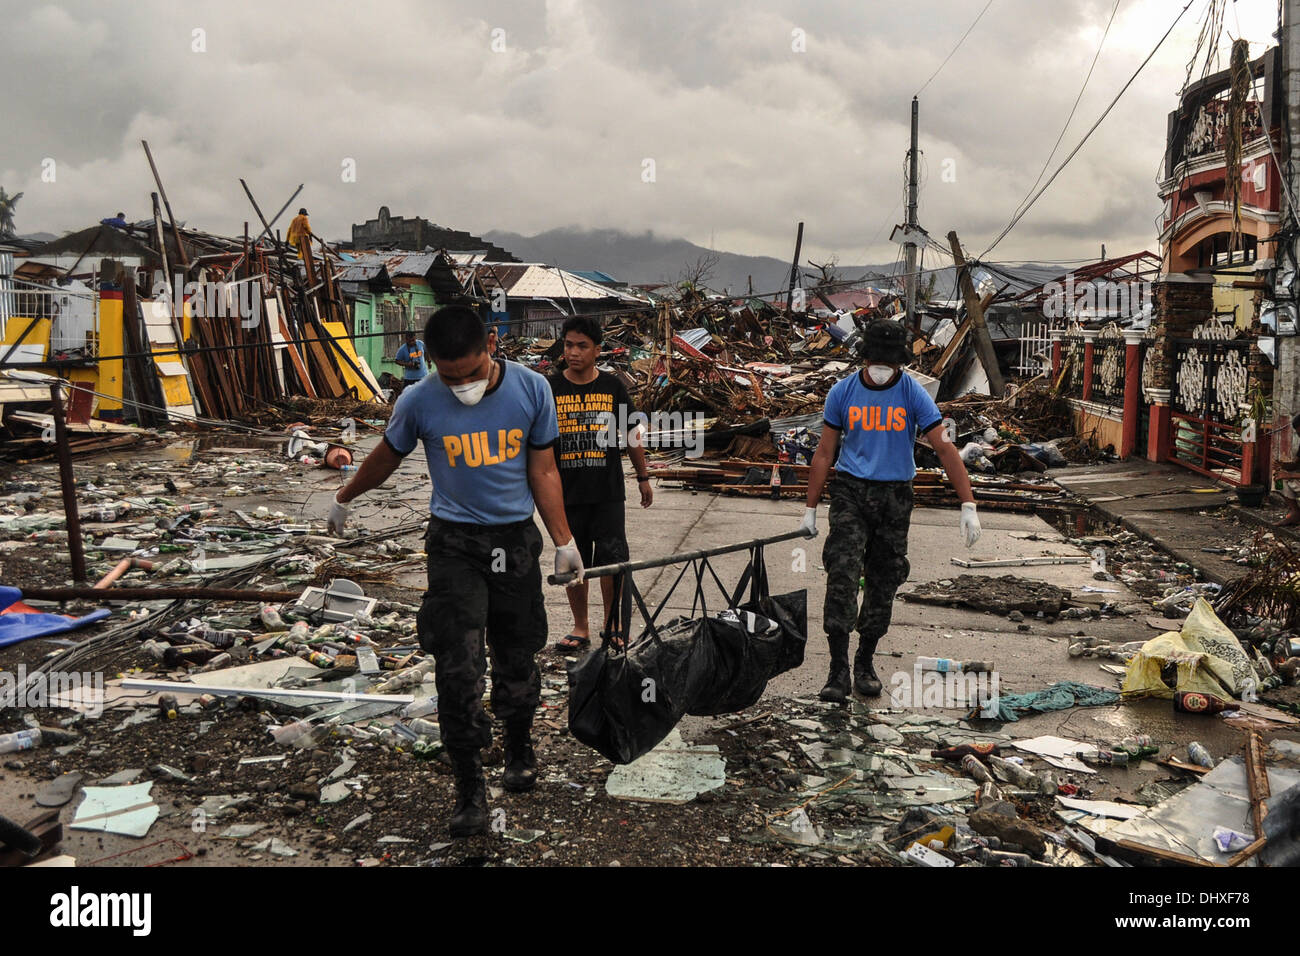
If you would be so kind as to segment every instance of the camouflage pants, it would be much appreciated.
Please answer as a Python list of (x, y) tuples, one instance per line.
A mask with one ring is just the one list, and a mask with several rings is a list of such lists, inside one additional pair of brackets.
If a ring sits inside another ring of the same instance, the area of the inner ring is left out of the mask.
[[(823, 549), (823, 564), (828, 575), (823, 621), (826, 634), (846, 641), (854, 626), (865, 643), (877, 641), (889, 630), (895, 593), (911, 572), (907, 554), (909, 525), (913, 502), (912, 484), (908, 481), (868, 481), (845, 475), (837, 475), (830, 484), (829, 531)], [(864, 578), (864, 595), (858, 608), (859, 579)]]
[(492, 713), (504, 722), (531, 721), (540, 698), (540, 674), (534, 657), (545, 645), (548, 631), (538, 558), (542, 549), (541, 535), (532, 519), (504, 526), (477, 526), (443, 521), (433, 517), (427, 535), (428, 585), (417, 620), (421, 647), (434, 656), (440, 727), (445, 746), (450, 750), (484, 748), (491, 744), (491, 722), (482, 705), (488, 654), (492, 663)]

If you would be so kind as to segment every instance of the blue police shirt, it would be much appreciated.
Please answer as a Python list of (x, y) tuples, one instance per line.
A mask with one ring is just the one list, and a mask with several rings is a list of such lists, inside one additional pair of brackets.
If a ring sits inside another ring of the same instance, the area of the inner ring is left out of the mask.
[(428, 374), (425, 346), (422, 340), (418, 340), (412, 348), (404, 343), (398, 349), (394, 358), (399, 362), (415, 359), (419, 362), (418, 368), (403, 367), (403, 379), (407, 381), (413, 381), (425, 378)]
[(396, 402), (383, 439), (395, 453), (403, 457), (414, 450), (417, 440), (423, 442), (433, 489), (429, 508), (434, 516), (448, 521), (494, 526), (532, 518), (535, 506), (527, 480), (528, 448), (547, 449), (558, 439), (557, 416), (550, 388), (544, 376), (512, 361), (498, 361), (500, 378), (475, 406), (463, 405), (435, 373), (406, 388)]
[(911, 481), (915, 475), (913, 448), (918, 432), (923, 434), (943, 419), (932, 397), (909, 375), (901, 370), (893, 384), (881, 387), (864, 383), (862, 374), (858, 372), (837, 382), (828, 393), (824, 413), (824, 423), (842, 432), (836, 470), (864, 479), (882, 481)]

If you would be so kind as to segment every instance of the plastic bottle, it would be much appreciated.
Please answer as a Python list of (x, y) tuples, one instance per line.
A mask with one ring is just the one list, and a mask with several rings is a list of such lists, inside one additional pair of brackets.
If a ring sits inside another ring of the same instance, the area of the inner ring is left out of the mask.
[(413, 731), (421, 736), (427, 736), (436, 738), (440, 737), (440, 729), (439, 725), (431, 721), (420, 718), (416, 718), (411, 720), (407, 726)]
[(436, 713), (438, 709), (438, 699), (435, 695), (413, 701), (402, 710), (401, 716), (405, 718), (417, 718)]
[(1039, 785), (1039, 780), (1031, 771), (1024, 767), (995, 755), (990, 755), (984, 757), (994, 769), (1002, 772), (1016, 786), (1028, 789), (1037, 789)]
[(42, 731), (38, 728), (33, 728), (2, 735), (0, 735), (0, 754), (16, 752), (35, 748), (42, 743)]
[(993, 661), (955, 660), (944, 658), (917, 657), (917, 665), (922, 671), (971, 673), (976, 672), (991, 672), (994, 668)]
[(251, 631), (239, 629), (224, 629), (222, 630), (204, 630), (198, 636), (204, 641), (220, 649), (227, 649), (233, 646), (242, 638), (253, 636)]
[(277, 727), (271, 728), (271, 734), (274, 740), (278, 744), (289, 746), (310, 746), (314, 744), (312, 733), (315, 729), (311, 723), (310, 718), (302, 718), (287, 724)]
[(271, 606), (266, 606), (261, 609), (260, 616), (262, 622), (265, 626), (274, 630), (286, 630), (287, 626), (281, 617), (277, 609)]
[(434, 670), (434, 660), (430, 657), (417, 665), (402, 671), (391, 678), (375, 686), (374, 692), (382, 694), (387, 693), (392, 693), (405, 687), (423, 682), (424, 676)]
[(980, 760), (973, 755), (968, 755), (962, 758), (961, 765), (963, 770), (979, 783), (983, 784), (987, 783), (989, 784), (993, 783), (993, 779), (988, 770)]
[(1215, 766), (1213, 758), (1207, 749), (1198, 742), (1194, 741), (1188, 744), (1188, 753), (1190, 761), (1197, 765), (1211, 769)]

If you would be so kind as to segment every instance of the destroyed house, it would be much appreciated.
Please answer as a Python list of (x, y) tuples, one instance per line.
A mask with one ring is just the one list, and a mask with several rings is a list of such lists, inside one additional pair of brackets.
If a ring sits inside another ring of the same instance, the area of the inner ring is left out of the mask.
[(463, 281), (486, 299), (499, 332), (507, 330), (514, 335), (556, 338), (565, 318), (577, 314), (611, 315), (625, 308), (642, 306), (645, 300), (622, 290), (602, 285), (556, 267), (534, 263), (504, 263), (480, 261), (464, 263), (459, 270)]
[(377, 375), (387, 372), (396, 377), (400, 368), (392, 363), (408, 329), (421, 334), (430, 315), (443, 305), (466, 300), (463, 289), (453, 270), (452, 260), (444, 253), (424, 252), (362, 252), (336, 266), (338, 280), (352, 312), (352, 330), (357, 349)]
[(1132, 456), (1171, 462), (1237, 487), (1268, 484), (1275, 428), (1295, 412), (1295, 356), (1275, 334), (1284, 326), (1268, 296), (1272, 249), (1281, 219), (1281, 185), (1275, 156), (1282, 153), (1280, 63), (1276, 48), (1251, 61), (1238, 46), (1231, 68), (1188, 85), (1168, 121), (1167, 149), (1157, 193), (1163, 201), (1159, 258), (1148, 252), (1078, 268), (1016, 298), (1022, 310), (1035, 311), (1051, 323), (1051, 376), (1074, 410), (1076, 433), (1125, 458)]
[(372, 400), (380, 389), (364, 359), (355, 354), (340, 305), (343, 298), (321, 253), (305, 262), (277, 243), (216, 236), (159, 220), (120, 228), (99, 224), (35, 247), (24, 257), (10, 250), (0, 262), (0, 373), (18, 368), (52, 374), (72, 382), (73, 404), (82, 415), (111, 420), (131, 419), (146, 425), (185, 422), (197, 416), (234, 421), (263, 402), (291, 395)]

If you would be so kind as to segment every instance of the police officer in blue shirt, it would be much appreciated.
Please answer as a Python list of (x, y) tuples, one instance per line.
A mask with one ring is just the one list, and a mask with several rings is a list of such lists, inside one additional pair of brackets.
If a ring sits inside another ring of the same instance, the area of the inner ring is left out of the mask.
[[(851, 629), (857, 629), (860, 641), (854, 660), (852, 688), (865, 697), (879, 696), (883, 687), (873, 665), (873, 656), (890, 623), (895, 594), (910, 572), (907, 552), (915, 470), (913, 447), (918, 435), (924, 436), (936, 453), (962, 504), (960, 530), (969, 548), (982, 534), (968, 474), (942, 423), (942, 415), (931, 397), (901, 367), (911, 361), (906, 330), (896, 320), (874, 319), (863, 332), (862, 352), (866, 366), (832, 386), (825, 402), (823, 431), (809, 471), (805, 516), (799, 528), (809, 535), (816, 535), (816, 509), (832, 465), (836, 473), (830, 484), (829, 532), (822, 552), (828, 580), (823, 619), (831, 655), (830, 676), (820, 694), (822, 700), (845, 702), (850, 694), (848, 653)], [(859, 608), (859, 579), (864, 591)]]
[(405, 389), (396, 404), (384, 435), (352, 480), (338, 492), (328, 521), (333, 532), (341, 535), (351, 499), (382, 484), (422, 441), (433, 486), (427, 539), (428, 585), (417, 620), (420, 645), (434, 656), (442, 738), (455, 773), (458, 799), (448, 824), (453, 838), (486, 833), (487, 809), (481, 750), (492, 743), (491, 722), (481, 705), (489, 656), (492, 670), (492, 711), (504, 724), (504, 789), (517, 792), (533, 789), (537, 774), (530, 729), (540, 696), (540, 675), (535, 659), (548, 637), (539, 563), (543, 542), (533, 519), (534, 505), (556, 546), (555, 572), (576, 574), (575, 585), (582, 580), (583, 565), (566, 521), (562, 488), (553, 450), (557, 437), (557, 414), (546, 378), (518, 363), (492, 358), (496, 339), (473, 309), (450, 305), (430, 317), (424, 334), (436, 372)]

